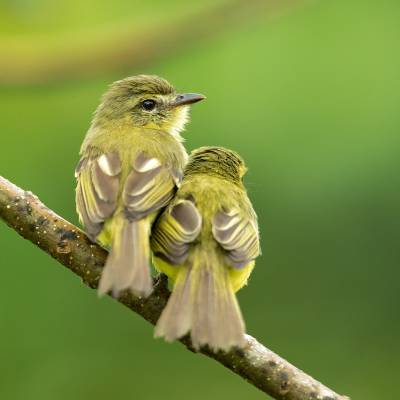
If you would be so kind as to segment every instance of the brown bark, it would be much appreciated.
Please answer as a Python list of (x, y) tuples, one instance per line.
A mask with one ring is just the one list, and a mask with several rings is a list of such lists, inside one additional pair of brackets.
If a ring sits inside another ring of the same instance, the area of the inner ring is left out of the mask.
[[(96, 288), (107, 255), (106, 251), (96, 244), (92, 243), (81, 230), (67, 221), (45, 206), (34, 194), (23, 190), (0, 176), (0, 217), (23, 237), (42, 249), (81, 278), (85, 284), (92, 288)], [(339, 395), (262, 345), (254, 337), (246, 335), (247, 345), (244, 350), (237, 350), (214, 353), (207, 349), (203, 349), (199, 352), (216, 360), (267, 394), (280, 400), (349, 400), (348, 397)], [(117, 300), (154, 325), (169, 297), (165, 278), (155, 279), (153, 295), (146, 299), (139, 299), (128, 293), (125, 293)], [(193, 351), (190, 343), (190, 339), (186, 337), (181, 341), (189, 350)]]

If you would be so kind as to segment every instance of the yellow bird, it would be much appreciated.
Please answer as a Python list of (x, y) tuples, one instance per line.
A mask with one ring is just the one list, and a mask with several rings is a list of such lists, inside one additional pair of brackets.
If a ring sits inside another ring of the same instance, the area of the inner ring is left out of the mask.
[(174, 198), (153, 227), (152, 246), (156, 268), (168, 276), (173, 284), (172, 294), (156, 325), (155, 336), (171, 341), (182, 337), (190, 332), (192, 344), (197, 349), (207, 344), (212, 350), (228, 350), (233, 347), (242, 347), (245, 343), (244, 337), (245, 327), (235, 293), (246, 284), (255, 264), (254, 260), (260, 253), (257, 218), (246, 192), (242, 179), (247, 169), (241, 157), (235, 152), (219, 147), (203, 147), (192, 152), (185, 170), (182, 183)]
[(187, 160), (187, 154), (182, 144), (180, 133), (188, 119), (188, 105), (204, 99), (202, 95), (190, 93), (186, 94), (177, 94), (174, 88), (165, 80), (156, 76), (139, 75), (114, 82), (103, 96), (101, 102), (96, 111), (80, 151), (81, 158), (76, 169), (77, 186), (76, 193), (77, 212), (90, 238), (98, 241), (110, 250), (101, 278), (98, 289), (100, 294), (111, 291), (117, 296), (123, 289), (128, 289), (138, 296), (148, 296), (152, 290), (152, 282), (150, 268), (150, 248), (149, 239), (151, 226), (158, 213), (171, 200), (182, 177), (182, 172)]

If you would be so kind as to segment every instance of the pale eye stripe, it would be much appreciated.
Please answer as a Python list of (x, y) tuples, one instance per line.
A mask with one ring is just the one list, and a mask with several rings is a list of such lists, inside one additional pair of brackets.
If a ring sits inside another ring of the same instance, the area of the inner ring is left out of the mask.
[(115, 172), (112, 167), (107, 156), (107, 155), (104, 154), (100, 156), (97, 161), (100, 168), (105, 174), (109, 176), (113, 176)]

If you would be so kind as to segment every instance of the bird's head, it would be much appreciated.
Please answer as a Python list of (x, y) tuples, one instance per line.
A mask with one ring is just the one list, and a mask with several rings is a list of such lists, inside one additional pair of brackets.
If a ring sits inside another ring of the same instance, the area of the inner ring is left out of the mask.
[(160, 129), (173, 134), (178, 134), (183, 130), (188, 118), (189, 105), (202, 100), (206, 97), (200, 94), (190, 93), (179, 94), (169, 82), (155, 75), (138, 75), (114, 82), (103, 96), (100, 104), (95, 113), (93, 121), (93, 126), (101, 126), (107, 124), (125, 124), (153, 129)]
[(204, 174), (218, 176), (231, 181), (236, 184), (241, 184), (244, 176), (247, 171), (247, 168), (243, 159), (237, 152), (221, 147), (201, 147), (191, 152), (188, 163), (185, 169), (185, 176), (197, 174)]

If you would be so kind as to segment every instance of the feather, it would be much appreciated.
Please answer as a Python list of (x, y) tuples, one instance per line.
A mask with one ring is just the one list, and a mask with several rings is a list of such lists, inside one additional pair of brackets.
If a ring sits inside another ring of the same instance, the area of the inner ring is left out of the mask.
[(111, 153), (101, 155), (97, 160), (97, 162), (103, 173), (109, 176), (116, 176), (120, 174), (121, 170), (122, 167), (120, 158), (118, 152), (114, 151), (115, 152), (109, 152)]
[(93, 186), (99, 198), (103, 201), (109, 203), (115, 203), (117, 199), (118, 192), (119, 186), (119, 179), (116, 177), (111, 177), (105, 174), (101, 168), (98, 161), (92, 165), (91, 175)]
[(136, 296), (143, 296), (147, 297), (152, 291), (152, 280), (149, 267), (149, 246), (148, 239), (150, 222), (146, 220), (135, 221), (131, 222), (125, 219), (121, 216), (118, 221), (114, 223), (114, 236), (111, 250), (103, 270), (98, 290), (100, 295), (104, 294), (112, 290), (114, 296), (118, 296), (120, 292), (126, 289), (130, 289)]
[(260, 254), (258, 230), (256, 226), (251, 219), (241, 215), (239, 211), (232, 210), (228, 211), (224, 210), (216, 213), (213, 220), (212, 232), (215, 239), (226, 252), (226, 259), (229, 264), (236, 268), (241, 268), (245, 266)]
[(196, 350), (207, 344), (213, 351), (222, 350), (227, 351), (233, 347), (243, 347), (245, 343), (244, 335), (245, 327), (238, 303), (229, 279), (228, 270), (219, 262), (196, 251), (186, 267), (181, 267), (170, 298), (156, 325), (155, 332), (155, 337), (163, 337), (169, 342), (180, 338), (190, 332), (192, 344)]
[(104, 154), (97, 158), (93, 159), (85, 157), (80, 160), (76, 169), (77, 182), (76, 198), (77, 210), (81, 221), (85, 227), (93, 241), (101, 231), (104, 221), (110, 217), (116, 209), (119, 183), (119, 176), (121, 169), (120, 159), (117, 153)]
[(168, 259), (172, 264), (177, 265), (183, 263), (187, 256), (190, 244), (195, 240), (201, 230), (202, 222), (201, 216), (194, 204), (189, 200), (179, 200), (169, 211), (164, 213), (157, 223), (152, 238), (152, 249), (156, 255)]
[(180, 272), (172, 293), (156, 325), (154, 333), (155, 337), (164, 337), (166, 341), (171, 342), (186, 335), (191, 330), (192, 306), (190, 301), (191, 287), (191, 283), (190, 276), (186, 269), (180, 270)]
[(163, 207), (169, 202), (173, 195), (175, 190), (175, 184), (171, 174), (169, 172), (156, 158), (147, 158), (141, 152), (133, 163), (133, 169), (127, 177), (123, 193), (123, 200), (125, 205), (126, 213), (129, 219), (134, 220), (140, 219), (154, 211)]
[(78, 184), (76, 191), (76, 205), (80, 221), (86, 228), (86, 232), (90, 238), (93, 242), (102, 229), (102, 223), (97, 223), (92, 221), (89, 216), (86, 208), (86, 204), (83, 197), (82, 189), (81, 184)]

